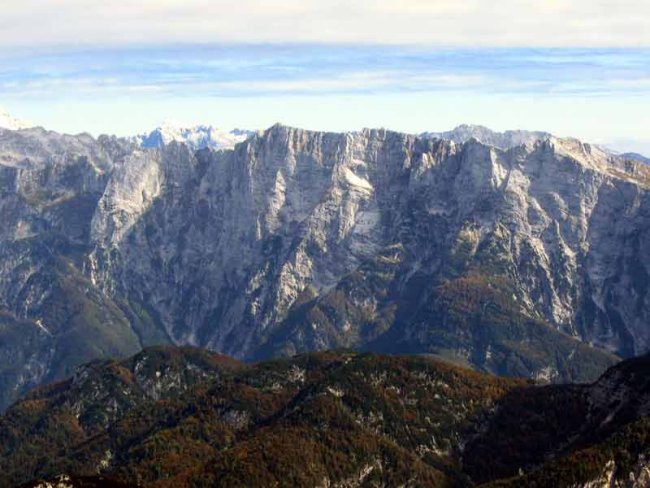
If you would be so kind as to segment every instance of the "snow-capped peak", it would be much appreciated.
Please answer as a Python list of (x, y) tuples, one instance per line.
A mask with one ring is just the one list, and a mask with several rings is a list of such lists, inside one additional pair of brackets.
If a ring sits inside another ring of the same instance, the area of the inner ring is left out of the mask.
[(24, 120), (19, 119), (14, 117), (6, 111), (0, 107), (0, 128), (5, 129), (13, 130), (17, 130), (29, 128), (35, 126), (31, 122)]
[(229, 149), (234, 147), (237, 143), (241, 142), (251, 135), (251, 131), (236, 129), (229, 131), (217, 128), (210, 125), (203, 125), (189, 126), (166, 120), (157, 128), (147, 135), (140, 136), (140, 143), (142, 148), (150, 148), (161, 147), (174, 141), (184, 143), (189, 147), (196, 150), (205, 148), (220, 149)]

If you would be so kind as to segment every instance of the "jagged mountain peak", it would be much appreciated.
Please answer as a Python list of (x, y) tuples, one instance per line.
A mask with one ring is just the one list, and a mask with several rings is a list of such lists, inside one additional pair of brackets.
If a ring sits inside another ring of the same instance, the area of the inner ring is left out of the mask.
[(29, 121), (17, 118), (11, 115), (11, 114), (1, 107), (0, 108), (0, 129), (17, 130), (29, 128), (34, 127), (34, 124)]
[(517, 146), (534, 143), (539, 140), (547, 138), (551, 136), (549, 132), (520, 130), (508, 130), (504, 132), (498, 132), (481, 125), (462, 124), (449, 131), (439, 132), (426, 132), (420, 135), (427, 137), (434, 137), (451, 140), (457, 143), (463, 143), (473, 139), (485, 144), (493, 146), (505, 150)]
[(161, 125), (146, 135), (138, 136), (141, 147), (146, 148), (154, 148), (161, 147), (174, 141), (183, 143), (195, 150), (207, 148), (216, 149), (230, 149), (250, 136), (253, 132), (240, 129), (227, 130), (216, 128), (209, 124), (191, 125), (179, 123), (169, 119), (164, 121)]

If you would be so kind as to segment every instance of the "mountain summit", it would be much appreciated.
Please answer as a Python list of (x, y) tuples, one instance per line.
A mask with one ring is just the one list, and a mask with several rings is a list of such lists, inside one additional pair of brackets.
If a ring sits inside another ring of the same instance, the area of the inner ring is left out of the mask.
[(29, 128), (35, 126), (31, 122), (24, 120), (19, 119), (13, 116), (1, 107), (0, 108), (0, 129), (17, 130)]
[(174, 141), (186, 144), (190, 148), (195, 150), (207, 148), (214, 149), (232, 149), (237, 143), (241, 142), (251, 135), (251, 131), (236, 129), (229, 131), (212, 127), (211, 125), (199, 125), (186, 127), (181, 124), (166, 120), (163, 124), (155, 129), (147, 135), (139, 136), (140, 145), (144, 148), (159, 148)]
[(510, 130), (503, 132), (497, 132), (480, 125), (473, 125), (463, 124), (450, 131), (440, 132), (426, 132), (421, 135), (424, 137), (432, 137), (450, 140), (461, 144), (474, 139), (484, 144), (496, 147), (505, 150), (521, 145), (534, 143), (542, 139), (553, 137), (550, 133), (538, 131), (514, 130)]

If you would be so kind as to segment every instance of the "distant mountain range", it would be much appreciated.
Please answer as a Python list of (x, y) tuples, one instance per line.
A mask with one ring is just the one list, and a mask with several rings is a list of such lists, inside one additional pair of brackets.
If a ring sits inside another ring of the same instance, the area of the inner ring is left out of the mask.
[(6, 111), (0, 107), (0, 129), (18, 130), (23, 129), (29, 128), (35, 126), (31, 122), (24, 120), (19, 119), (14, 117)]
[(522, 145), (530, 144), (534, 144), (536, 141), (551, 137), (551, 133), (536, 131), (512, 130), (501, 132), (496, 132), (491, 130), (486, 127), (478, 125), (461, 125), (450, 131), (442, 132), (426, 132), (420, 135), (423, 137), (428, 137), (439, 138), (453, 141), (461, 144), (469, 141), (473, 139), (487, 145), (493, 146), (503, 150)]
[(646, 164), (650, 164), (650, 158), (644, 156), (640, 154), (632, 152), (627, 152), (629, 153), (625, 153), (621, 154), (621, 156), (627, 159), (638, 161), (642, 162)]
[(200, 125), (189, 127), (184, 127), (168, 122), (155, 129), (147, 135), (140, 136), (137, 138), (142, 148), (159, 148), (173, 141), (186, 144), (190, 148), (196, 150), (207, 148), (215, 149), (231, 149), (238, 143), (244, 140), (254, 132), (250, 131), (235, 129), (230, 131), (221, 130), (208, 125)]
[[(172, 142), (183, 143), (193, 150), (209, 148), (214, 150), (225, 149), (232, 149), (237, 144), (245, 140), (257, 131), (240, 129), (226, 130), (203, 124), (195, 125), (189, 125), (167, 120), (150, 132), (133, 137), (134, 142), (144, 148), (160, 148)], [(504, 132), (497, 132), (480, 125), (463, 124), (450, 131), (436, 132), (423, 132), (418, 135), (424, 138), (437, 138), (449, 140), (460, 144), (473, 140), (505, 150), (516, 146), (534, 143), (545, 138), (552, 137), (551, 133), (540, 131), (514, 130), (508, 130)], [(0, 129), (18, 130), (35, 127), (34, 123), (14, 117), (0, 107)], [(603, 147), (601, 149), (624, 158), (650, 164), (650, 158), (634, 152), (619, 153)]]
[[(159, 148), (174, 141), (185, 144), (192, 149), (197, 150), (207, 148), (216, 149), (232, 149), (236, 145), (252, 135), (255, 131), (238, 129), (228, 130), (218, 129), (208, 125), (184, 126), (178, 123), (166, 122), (152, 131), (148, 134), (137, 136), (136, 141), (144, 148)], [(503, 132), (496, 132), (484, 126), (463, 124), (450, 131), (438, 132), (422, 132), (419, 137), (446, 139), (460, 144), (473, 140), (505, 150), (521, 145), (532, 144), (539, 140), (553, 136), (549, 133), (540, 131), (510, 130)], [(631, 152), (621, 153), (611, 152), (625, 158), (650, 164), (650, 159), (640, 154)], [(610, 152), (604, 146), (603, 151)]]

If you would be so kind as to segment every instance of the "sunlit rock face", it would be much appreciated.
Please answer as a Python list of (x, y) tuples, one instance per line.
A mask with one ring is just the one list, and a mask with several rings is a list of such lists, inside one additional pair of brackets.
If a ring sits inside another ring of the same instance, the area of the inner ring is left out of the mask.
[(245, 359), (334, 347), (368, 348), (391, 352), (423, 352), (449, 356), (488, 371), (529, 376), (551, 381), (592, 378), (614, 358), (588, 346), (587, 342), (626, 357), (650, 349), (648, 270), (650, 263), (649, 167), (617, 157), (590, 145), (540, 134), (505, 150), (470, 138), (467, 142), (373, 130), (342, 134), (312, 132), (278, 125), (244, 139), (231, 150), (194, 150), (175, 141), (149, 150), (127, 140), (61, 135), (37, 129), (0, 132), (1, 226), (0, 302), (6, 338), (0, 350), (16, 366), (0, 371), (4, 382), (16, 391), (68, 372), (79, 361), (107, 354), (127, 354), (145, 345), (166, 342), (204, 346)]

